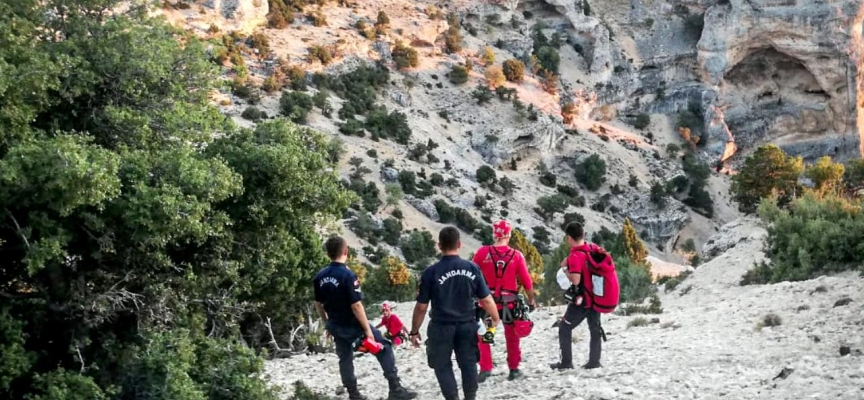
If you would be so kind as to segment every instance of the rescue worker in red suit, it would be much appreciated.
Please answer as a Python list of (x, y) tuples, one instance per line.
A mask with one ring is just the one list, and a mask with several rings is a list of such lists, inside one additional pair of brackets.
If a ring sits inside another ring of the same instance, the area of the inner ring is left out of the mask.
[[(534, 308), (535, 304), (533, 285), (525, 259), (521, 252), (508, 246), (512, 230), (512, 225), (508, 221), (502, 220), (493, 224), (494, 245), (481, 247), (474, 255), (473, 262), (479, 266), (487, 283), (501, 316), (504, 306), (512, 310), (515, 305), (520, 285), (524, 288), (530, 308)], [(507, 354), (507, 362), (509, 370), (508, 380), (514, 380), (524, 376), (518, 367), (521, 361), (520, 338), (515, 332), (513, 324), (503, 320)], [(478, 345), (480, 353), (479, 365), (480, 367), (479, 382), (484, 382), (491, 374), (493, 363), (490, 344), (483, 342), (478, 335)]]

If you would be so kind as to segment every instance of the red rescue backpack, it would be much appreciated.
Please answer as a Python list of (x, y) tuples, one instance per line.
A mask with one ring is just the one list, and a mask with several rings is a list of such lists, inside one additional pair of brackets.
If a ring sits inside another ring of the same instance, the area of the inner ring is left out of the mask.
[(612, 313), (618, 305), (620, 292), (619, 283), (613, 260), (610, 254), (603, 248), (592, 243), (588, 245), (589, 251), (577, 250), (586, 254), (587, 269), (583, 271), (582, 281), (585, 288), (588, 299), (587, 305), (600, 313)]

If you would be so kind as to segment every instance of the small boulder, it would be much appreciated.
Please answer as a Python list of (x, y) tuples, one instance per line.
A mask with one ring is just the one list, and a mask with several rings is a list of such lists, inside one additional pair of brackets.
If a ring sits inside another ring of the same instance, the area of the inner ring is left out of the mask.
[(398, 171), (395, 169), (390, 167), (386, 167), (381, 169), (381, 175), (382, 179), (386, 182), (395, 182), (398, 178)]

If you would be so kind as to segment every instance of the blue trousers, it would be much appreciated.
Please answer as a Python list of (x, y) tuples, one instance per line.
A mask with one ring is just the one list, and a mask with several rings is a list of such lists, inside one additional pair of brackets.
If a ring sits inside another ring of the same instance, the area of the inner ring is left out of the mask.
[[(327, 329), (334, 338), (336, 353), (339, 359), (339, 369), (342, 382), (346, 388), (357, 388), (357, 382), (353, 365), (354, 351), (353, 345), (356, 339), (366, 336), (359, 325), (347, 326), (342, 326), (332, 323), (328, 323)], [(389, 381), (396, 379), (399, 375), (395, 364), (395, 358), (391, 343), (385, 340), (380, 332), (370, 325), (375, 341), (384, 345), (384, 348), (375, 356), (382, 368), (384, 377)]]
[(447, 399), (458, 398), (458, 389), (452, 365), (451, 356), (455, 352), (456, 361), (461, 371), (463, 390), (466, 398), (473, 399), (478, 389), (478, 375), (477, 364), (479, 360), (479, 353), (477, 335), (478, 326), (476, 322), (471, 322), (452, 324), (441, 324), (431, 321), (427, 329), (427, 354), (428, 364), (434, 371), (443, 395)]

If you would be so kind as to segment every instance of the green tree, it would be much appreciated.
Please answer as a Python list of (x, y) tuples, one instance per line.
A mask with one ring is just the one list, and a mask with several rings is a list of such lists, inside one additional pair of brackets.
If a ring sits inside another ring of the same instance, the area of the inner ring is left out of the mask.
[(515, 183), (509, 178), (505, 176), (500, 179), (498, 183), (502, 190), (502, 191), (506, 197), (513, 193), (513, 191), (516, 187)]
[(650, 191), (650, 201), (655, 204), (659, 208), (665, 208), (667, 201), (667, 192), (665, 186), (656, 180), (652, 185)]
[(400, 201), (404, 198), (404, 193), (402, 188), (400, 184), (393, 183), (385, 184), (386, 201), (386, 205), (389, 207), (398, 205)]
[(489, 184), (493, 184), (497, 181), (496, 173), (494, 169), (487, 165), (483, 165), (477, 169), (475, 174), (478, 182), (479, 183), (484, 185)]
[(352, 199), (337, 179), (324, 136), (281, 119), (261, 123), (253, 130), (239, 129), (209, 104), (208, 96), (219, 80), (201, 42), (149, 16), (144, 8), (113, 12), (119, 1), (42, 2), (26, 1), (0, 5), (0, 194), (0, 254), (0, 397), (11, 399), (276, 399), (261, 377), (263, 364), (254, 351), (269, 341), (261, 323), (271, 316), (277, 339), (303, 316), (310, 292), (309, 281), (325, 260), (317, 227), (340, 216)]
[(547, 46), (542, 47), (535, 53), (537, 57), (542, 68), (556, 75), (558, 72), (560, 60), (560, 56), (558, 52), (555, 48)]
[(404, 256), (406, 261), (410, 264), (414, 264), (420, 261), (434, 257), (437, 253), (436, 246), (436, 242), (429, 231), (424, 230), (422, 231), (413, 231), (406, 237), (401, 240), (400, 247)]
[(508, 81), (515, 82), (522, 82), (524, 78), (525, 65), (520, 61), (516, 59), (509, 59), (504, 62), (502, 66), (503, 73)]
[(560, 194), (557, 194), (538, 198), (537, 201), (538, 209), (535, 209), (542, 218), (546, 221), (554, 218), (554, 214), (564, 212), (567, 208), (570, 201), (568, 197)]
[(849, 161), (846, 167), (843, 180), (847, 190), (853, 193), (858, 191), (864, 189), (864, 159), (858, 159)]
[(310, 96), (301, 92), (285, 92), (280, 99), (280, 109), (282, 114), (291, 120), (296, 123), (306, 123), (308, 113), (313, 109), (313, 102)]
[(803, 160), (799, 157), (794, 158), (787, 155), (777, 145), (769, 144), (760, 147), (751, 155), (746, 158), (743, 166), (739, 172), (733, 176), (730, 191), (734, 200), (738, 202), (740, 211), (747, 213), (755, 212), (759, 202), (775, 193), (786, 201), (795, 195), (798, 190), (797, 180), (804, 169)]
[(639, 265), (643, 265), (647, 263), (646, 259), (648, 252), (643, 242), (639, 238), (635, 229), (628, 218), (626, 218), (621, 233), (624, 243), (624, 245), (627, 255), (632, 262)]
[(635, 121), (634, 126), (634, 127), (638, 129), (643, 130), (649, 126), (651, 122), (651, 117), (647, 114), (643, 113), (638, 115)]
[(843, 178), (845, 169), (843, 164), (835, 163), (827, 156), (818, 159), (817, 163), (807, 168), (803, 174), (814, 182), (816, 190), (823, 193), (832, 192), (836, 192), (842, 188), (843, 184)]
[(536, 247), (530, 243), (518, 229), (514, 229), (512, 233), (512, 237), (509, 244), (514, 249), (521, 251), (528, 266), (534, 288), (535, 294), (540, 292), (544, 278), (544, 264), (543, 259)]
[(397, 219), (392, 217), (389, 217), (383, 221), (382, 235), (382, 239), (384, 242), (393, 246), (398, 246), (401, 236), (403, 227), (401, 222)]
[(605, 161), (596, 154), (593, 154), (578, 164), (576, 171), (576, 179), (588, 189), (593, 191), (599, 189), (605, 180), (606, 166)]

